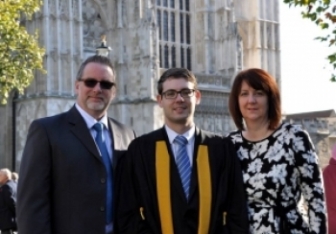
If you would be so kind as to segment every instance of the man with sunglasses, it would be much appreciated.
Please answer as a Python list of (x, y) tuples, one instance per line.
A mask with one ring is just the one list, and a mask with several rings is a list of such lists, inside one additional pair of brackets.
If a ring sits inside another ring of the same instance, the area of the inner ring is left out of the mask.
[(20, 170), (20, 181), (18, 187), (17, 209), (18, 227), (20, 234), (81, 233), (109, 234), (113, 232), (113, 213), (115, 202), (115, 169), (120, 159), (124, 154), (130, 142), (134, 139), (135, 135), (132, 129), (107, 116), (107, 111), (116, 94), (115, 72), (109, 59), (105, 57), (96, 55), (88, 58), (80, 67), (76, 77), (75, 86), (77, 97), (76, 104), (67, 112), (54, 116), (40, 119), (33, 121), (30, 127), (22, 158)]
[(235, 150), (231, 142), (224, 138), (202, 130), (196, 127), (194, 121), (195, 106), (201, 102), (201, 94), (197, 87), (196, 77), (185, 68), (172, 68), (164, 72), (158, 82), (158, 89), (157, 102), (163, 110), (165, 123), (164, 127), (135, 139), (130, 145), (128, 150), (120, 165), (120, 173), (117, 189), (117, 208), (115, 227), (116, 234), (150, 233), (155, 234), (210, 234), (225, 233), (244, 234), (248, 233), (246, 205), (242, 176)]

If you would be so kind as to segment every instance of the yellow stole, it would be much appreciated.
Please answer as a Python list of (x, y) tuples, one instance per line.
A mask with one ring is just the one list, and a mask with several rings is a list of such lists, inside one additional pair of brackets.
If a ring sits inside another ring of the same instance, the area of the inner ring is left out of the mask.
[[(162, 233), (165, 234), (170, 234), (174, 233), (173, 224), (171, 205), (171, 194), (170, 187), (171, 189), (170, 176), (170, 158), (165, 141), (157, 141), (156, 144), (156, 179), (158, 202)], [(208, 153), (208, 147), (204, 145), (200, 145), (198, 149), (197, 160), (198, 181), (199, 191), (199, 221), (198, 234), (207, 234), (209, 231), (212, 198), (211, 179), (209, 160)]]

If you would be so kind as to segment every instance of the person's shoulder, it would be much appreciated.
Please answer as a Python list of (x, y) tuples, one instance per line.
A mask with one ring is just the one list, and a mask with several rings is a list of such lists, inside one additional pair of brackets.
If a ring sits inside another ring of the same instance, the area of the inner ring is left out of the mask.
[(212, 139), (223, 139), (224, 137), (224, 136), (217, 133), (202, 129), (199, 129), (200, 134), (204, 136), (205, 137)]
[(130, 143), (129, 148), (130, 149), (140, 150), (138, 149), (144, 147), (148, 149), (151, 148), (148, 146), (151, 146), (155, 144), (155, 142), (160, 141), (164, 141), (165, 139), (164, 132), (162, 131), (165, 131), (161, 128), (142, 135), (138, 136)]
[(329, 161), (329, 163), (323, 170), (323, 174), (336, 174), (336, 159), (335, 159), (331, 157)]
[(291, 142), (296, 145), (295, 149), (302, 150), (304, 151), (308, 149), (312, 149), (315, 150), (315, 147), (313, 143), (307, 130), (306, 130), (300, 125), (285, 123), (287, 122), (283, 123), (280, 129), (280, 134), (277, 134), (278, 137), (285, 138), (287, 142)]
[(241, 132), (239, 130), (233, 131), (227, 134), (220, 134), (205, 130), (201, 129), (200, 130), (201, 135), (205, 137), (205, 138), (218, 140), (226, 142), (229, 141), (231, 141), (232, 138), (241, 137)]
[(287, 133), (293, 136), (293, 137), (295, 136), (304, 135), (308, 135), (308, 132), (305, 130), (304, 130), (302, 126), (298, 124), (293, 124), (286, 122), (283, 122), (279, 128), (280, 131)]
[(7, 191), (11, 192), (16, 191), (17, 185), (11, 180), (8, 181), (8, 182), (1, 186), (1, 190), (3, 191)]
[(238, 143), (242, 143), (243, 141), (242, 135), (240, 130), (236, 130), (229, 132), (225, 137), (226, 141), (233, 143), (233, 144)]
[(148, 141), (159, 140), (163, 140), (164, 138), (163, 130), (164, 131), (161, 127), (160, 129), (155, 130), (144, 134), (136, 138), (135, 140), (140, 141)]
[(7, 184), (12, 190), (16, 190), (17, 186), (17, 183), (12, 180), (9, 180), (7, 183)]
[(283, 122), (283, 124), (282, 122), (278, 128), (284, 130), (284, 129), (288, 131), (302, 131), (302, 129), (301, 125), (297, 124), (293, 124), (288, 122)]
[(110, 117), (108, 117), (109, 121), (113, 121), (111, 122), (120, 129), (129, 131), (134, 132), (132, 128), (129, 126), (123, 123), (122, 123), (115, 119)]
[(205, 144), (213, 145), (213, 146), (217, 147), (231, 148), (233, 145), (232, 140), (227, 136), (212, 132), (204, 130), (200, 130), (200, 134), (202, 139)]
[(241, 135), (241, 131), (239, 130), (236, 130), (232, 131), (227, 134), (226, 133), (226, 138), (230, 138), (238, 135)]
[(63, 120), (66, 116), (68, 112), (64, 112), (62, 113), (61, 113), (51, 116), (44, 117), (33, 120), (32, 124), (37, 124), (47, 126), (52, 125), (52, 126), (57, 122), (59, 122)]
[(107, 118), (115, 124), (115, 125), (125, 128), (131, 128), (129, 126), (113, 118), (109, 117)]
[(195, 135), (196, 139), (200, 139), (200, 142), (203, 144), (222, 144), (222, 140), (224, 139), (224, 136), (217, 133), (202, 129), (196, 129)]

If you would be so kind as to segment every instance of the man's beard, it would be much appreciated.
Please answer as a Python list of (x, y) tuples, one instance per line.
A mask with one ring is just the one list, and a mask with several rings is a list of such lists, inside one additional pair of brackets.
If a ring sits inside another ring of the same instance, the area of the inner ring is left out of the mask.
[(88, 102), (87, 105), (89, 109), (98, 111), (99, 110), (103, 110), (105, 107), (105, 103), (101, 102), (102, 103), (96, 103)]

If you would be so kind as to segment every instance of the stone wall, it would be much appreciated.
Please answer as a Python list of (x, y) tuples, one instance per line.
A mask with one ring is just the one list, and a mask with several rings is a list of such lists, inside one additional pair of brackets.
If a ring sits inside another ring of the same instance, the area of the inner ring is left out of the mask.
[(322, 169), (327, 165), (328, 165), (331, 154), (332, 147), (336, 142), (336, 117), (331, 117), (329, 118), (323, 118), (301, 119), (288, 119), (287, 121), (291, 122), (292, 124), (296, 124), (300, 125), (308, 132), (313, 143), (316, 151), (319, 157), (319, 164)]
[[(24, 23), (29, 32), (40, 31), (39, 41), (46, 51), (44, 64), (47, 74), (38, 74), (24, 95), (15, 100), (15, 111), (12, 104), (0, 107), (1, 122), (0, 129), (0, 164), (13, 168), (19, 165), (29, 126), (33, 119), (53, 115), (67, 110), (74, 104), (74, 83), (77, 70), (81, 62), (88, 56), (94, 54), (102, 35), (106, 34), (107, 44), (113, 48), (109, 56), (113, 62), (116, 69), (118, 94), (109, 111), (109, 115), (133, 127), (138, 135), (157, 129), (163, 125), (162, 109), (155, 103), (156, 83), (161, 73), (159, 46), (162, 44), (167, 45), (173, 41), (160, 40), (156, 11), (157, 1), (130, 1), (90, 0), (74, 1), (70, 4), (64, 4), (70, 1), (59, 1), (59, 5), (52, 1), (44, 0), (44, 5), (39, 13), (34, 15), (33, 20)], [(280, 84), (279, 43), (277, 1), (262, 0), (259, 6), (259, 0), (227, 0), (223, 1), (213, 0), (209, 4), (202, 0), (188, 1), (190, 6), (190, 42), (185, 49), (191, 50), (191, 69), (196, 75), (199, 81), (199, 87), (203, 94), (203, 100), (196, 110), (195, 121), (199, 127), (221, 134), (227, 134), (233, 127), (227, 108), (227, 98), (234, 75), (241, 69), (256, 66), (270, 70)], [(175, 0), (176, 8), (167, 10), (180, 16), (179, 1)], [(180, 36), (176, 30), (176, 42), (184, 44), (179, 40)], [(180, 28), (180, 21), (176, 20), (175, 27)], [(177, 61), (181, 60), (181, 56), (176, 56)]]

